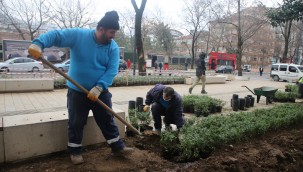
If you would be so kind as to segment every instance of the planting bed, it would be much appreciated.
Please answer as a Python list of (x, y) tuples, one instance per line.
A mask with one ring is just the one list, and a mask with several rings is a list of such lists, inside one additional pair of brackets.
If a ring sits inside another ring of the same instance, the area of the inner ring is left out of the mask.
[(127, 137), (125, 141), (127, 145), (135, 147), (135, 152), (130, 156), (126, 158), (109, 157), (110, 151), (109, 147), (105, 144), (96, 145), (85, 149), (84, 156), (86, 163), (76, 166), (72, 165), (66, 152), (63, 152), (52, 155), (11, 164), (1, 165), (0, 172), (37, 171), (124, 171), (212, 171), (301, 171), (303, 164), (303, 127), (302, 120), (299, 124), (273, 131), (261, 136), (257, 136), (244, 141), (224, 145), (202, 158), (193, 162), (181, 163), (177, 163), (168, 161), (163, 158), (160, 142), (160, 137), (152, 134), (150, 131), (146, 131), (144, 137)]

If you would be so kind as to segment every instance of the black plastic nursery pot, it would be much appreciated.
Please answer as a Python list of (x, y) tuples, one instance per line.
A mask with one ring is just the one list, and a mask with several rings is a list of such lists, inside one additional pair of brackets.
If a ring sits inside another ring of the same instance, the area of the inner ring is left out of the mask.
[(239, 109), (239, 99), (235, 99), (233, 100), (232, 101), (232, 107), (233, 111), (238, 111)]
[(216, 108), (216, 112), (222, 112), (222, 108), (224, 108), (220, 105), (217, 105)]
[(128, 104), (128, 109), (135, 109), (136, 107), (136, 102), (134, 101), (129, 101)]
[(245, 97), (245, 107), (248, 108), (250, 107), (250, 101), (251, 103), (250, 97)]
[(200, 117), (202, 115), (202, 111), (196, 110), (194, 110), (194, 115), (195, 113), (196, 117)]
[(209, 108), (209, 112), (212, 113), (216, 113), (216, 106), (210, 106)]
[(239, 101), (239, 109), (241, 110), (245, 110), (245, 99), (244, 98), (240, 98)]
[(138, 109), (140, 105), (143, 105), (143, 97), (137, 97), (136, 100), (136, 106)]

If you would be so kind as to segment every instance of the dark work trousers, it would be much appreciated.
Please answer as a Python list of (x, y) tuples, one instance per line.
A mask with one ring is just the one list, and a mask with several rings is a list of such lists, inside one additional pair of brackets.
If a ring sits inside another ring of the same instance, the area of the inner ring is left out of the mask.
[(169, 113), (169, 111), (159, 103), (158, 102), (154, 102), (152, 105), (151, 109), (154, 122), (154, 126), (156, 130), (161, 130), (162, 127), (162, 123), (161, 116), (165, 116), (164, 117), (163, 121), (164, 119), (165, 126), (167, 126), (174, 123), (173, 120), (173, 114)]
[[(88, 99), (86, 94), (74, 90), (68, 87), (67, 99), (68, 117), (69, 117), (68, 124), (68, 147), (70, 154), (81, 154), (82, 150), (83, 129), (87, 122), (88, 115), (90, 110), (92, 110), (94, 118), (102, 133), (105, 138), (112, 149), (112, 150), (116, 150), (123, 149), (125, 145), (121, 139), (120, 140), (118, 128), (115, 123), (112, 115), (108, 112), (99, 104)], [(109, 107), (112, 108), (112, 104), (111, 100), (112, 94), (108, 91), (103, 91), (99, 97), (99, 99)]]

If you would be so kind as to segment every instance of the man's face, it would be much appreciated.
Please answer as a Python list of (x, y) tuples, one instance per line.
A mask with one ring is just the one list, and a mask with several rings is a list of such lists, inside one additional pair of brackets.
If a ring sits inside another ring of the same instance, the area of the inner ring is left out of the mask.
[(163, 98), (166, 102), (167, 101), (171, 100), (171, 96), (166, 95), (166, 93), (163, 93)]
[(115, 33), (116, 35), (117, 30), (113, 29), (107, 29), (100, 27), (98, 30), (99, 34), (100, 32), (100, 37), (98, 38), (98, 42), (100, 42), (104, 44), (110, 43), (111, 40), (115, 38)]

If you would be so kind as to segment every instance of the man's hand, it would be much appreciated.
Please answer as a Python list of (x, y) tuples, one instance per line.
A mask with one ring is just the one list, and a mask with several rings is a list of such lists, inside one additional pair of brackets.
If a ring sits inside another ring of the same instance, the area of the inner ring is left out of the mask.
[(42, 51), (41, 47), (39, 47), (39, 46), (35, 44), (31, 44), (28, 49), (28, 53), (37, 60), (41, 57)]
[(97, 86), (96, 86), (92, 88), (89, 92), (87, 96), (87, 98), (94, 102), (98, 100), (98, 98), (100, 95), (103, 89), (101, 87)]
[(143, 109), (144, 112), (148, 112), (150, 110), (150, 106), (149, 105), (145, 105)]

